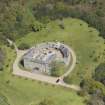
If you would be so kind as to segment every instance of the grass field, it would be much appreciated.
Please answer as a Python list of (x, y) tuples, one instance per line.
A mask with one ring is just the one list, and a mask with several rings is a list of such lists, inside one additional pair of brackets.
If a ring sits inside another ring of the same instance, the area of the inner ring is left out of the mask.
[[(37, 102), (38, 104), (41, 100), (46, 99), (50, 100), (54, 103), (53, 105), (85, 105), (84, 102), (84, 98), (77, 95), (77, 93), (75, 91), (61, 87), (54, 86), (49, 84), (46, 84), (41, 82), (35, 81), (28, 79), (15, 76), (14, 77), (11, 73), (12, 69), (12, 65), (14, 60), (16, 56), (15, 51), (9, 48), (10, 47), (2, 46), (4, 50), (5, 50), (7, 55), (5, 63), (6, 62), (4, 66), (5, 70), (2, 72), (0, 72), (0, 93), (1, 93), (8, 99), (8, 103), (10, 103), (10, 105), (38, 105)], [(2, 104), (5, 105), (7, 104)]]
[[(68, 18), (69, 19), (64, 19), (64, 29), (61, 29), (58, 24), (58, 20), (53, 22), (50, 22), (47, 26), (47, 28), (42, 30), (42, 31), (35, 33), (31, 33), (29, 34), (25, 37), (21, 39), (16, 41), (17, 45), (24, 42), (29, 44), (32, 46), (40, 42), (47, 41), (51, 41), (55, 40), (62, 41), (68, 45), (72, 47), (72, 48), (75, 52), (77, 56), (77, 64), (74, 70), (68, 77), (70, 82), (75, 84), (79, 84), (81, 79), (88, 77), (90, 77), (93, 72), (94, 72), (94, 68), (101, 62), (103, 62), (105, 58), (104, 53), (104, 40), (100, 37), (99, 36), (99, 32), (93, 28), (88, 27), (88, 24), (80, 20)], [(85, 105), (84, 100), (86, 98), (78, 96), (75, 91), (68, 89), (60, 87), (54, 86), (36, 81), (32, 81), (32, 80), (15, 76), (12, 76), (11, 72), (12, 70), (12, 66), (13, 62), (16, 57), (15, 51), (5, 46), (2, 46), (6, 53), (7, 54), (5, 63), (4, 68), (6, 69), (2, 72), (0, 72), (0, 92), (7, 98), (9, 103), (12, 105), (33, 105), (31, 104), (37, 105), (37, 103), (45, 98), (48, 99), (52, 100), (54, 103), (54, 105)], [(98, 61), (97, 59), (98, 56)]]
[(74, 70), (68, 77), (68, 79), (67, 79), (69, 83), (79, 84), (82, 79), (87, 77), (91, 77), (93, 72), (94, 72), (95, 67), (101, 62), (103, 62), (105, 59), (105, 51), (104, 40), (99, 36), (99, 32), (95, 29), (87, 26), (89, 25), (88, 24), (80, 20), (76, 19), (68, 18), (63, 20), (64, 25), (64, 29), (61, 29), (58, 24), (59, 22), (59, 20), (52, 22), (50, 22), (47, 26), (47, 28), (42, 30), (42, 31), (35, 33), (31, 33), (29, 34), (25, 37), (20, 40), (16, 41), (17, 45), (24, 42), (31, 45), (32, 46), (38, 43), (45, 41), (56, 41), (54, 40), (62, 41), (71, 47), (75, 51), (77, 58), (77, 64)]

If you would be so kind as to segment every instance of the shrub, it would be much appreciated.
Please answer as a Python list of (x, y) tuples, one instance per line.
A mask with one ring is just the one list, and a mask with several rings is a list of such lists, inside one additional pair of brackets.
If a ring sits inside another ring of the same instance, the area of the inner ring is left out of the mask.
[(48, 98), (46, 99), (41, 100), (38, 104), (35, 105), (54, 105), (54, 103), (55, 105), (54, 100)]
[(0, 71), (3, 71), (3, 67), (5, 56), (4, 51), (3, 53), (2, 49), (0, 49)]
[(103, 63), (99, 65), (98, 66), (95, 70), (95, 74), (93, 76), (94, 79), (101, 82), (105, 85), (105, 63)]
[(14, 45), (11, 45), (10, 48), (13, 49), (14, 49)]
[(0, 71), (3, 71), (3, 64), (0, 63)]
[(65, 64), (62, 62), (54, 61), (53, 63), (52, 61), (51, 67), (52, 67), (51, 71), (51, 75), (54, 76), (59, 76), (63, 74), (66, 68)]
[(9, 84), (10, 82), (10, 80), (7, 80), (6, 83)]
[(71, 83), (71, 79), (68, 75), (67, 77), (64, 77), (64, 82), (69, 83)]
[(29, 49), (31, 47), (29, 45), (25, 43), (22, 43), (17, 47), (21, 50)]
[(87, 91), (82, 90), (77, 92), (78, 95), (83, 97), (87, 95), (86, 92)]
[(39, 31), (44, 27), (42, 23), (35, 21), (37, 22), (34, 22), (31, 26), (32, 31), (36, 32)]

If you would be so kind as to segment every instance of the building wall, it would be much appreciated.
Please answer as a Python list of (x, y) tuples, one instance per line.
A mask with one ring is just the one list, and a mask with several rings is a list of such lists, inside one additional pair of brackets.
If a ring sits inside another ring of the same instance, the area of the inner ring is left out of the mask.
[(35, 68), (39, 68), (39, 72), (42, 72), (50, 74), (49, 71), (50, 73), (48, 64), (42, 64), (30, 61), (29, 59), (24, 59), (24, 66), (26, 69), (35, 70)]

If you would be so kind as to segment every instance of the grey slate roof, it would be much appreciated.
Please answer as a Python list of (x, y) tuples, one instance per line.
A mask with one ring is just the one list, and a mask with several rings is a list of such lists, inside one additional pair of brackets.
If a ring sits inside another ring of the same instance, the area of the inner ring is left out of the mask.
[(69, 56), (69, 52), (67, 48), (66, 48), (62, 45), (60, 45), (60, 48), (59, 48), (64, 57), (68, 57)]

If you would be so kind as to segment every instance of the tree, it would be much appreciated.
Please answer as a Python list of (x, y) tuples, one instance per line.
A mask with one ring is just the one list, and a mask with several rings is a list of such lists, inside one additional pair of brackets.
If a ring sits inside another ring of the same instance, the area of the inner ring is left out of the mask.
[(90, 97), (92, 98), (87, 102), (87, 105), (105, 105), (105, 104), (102, 98), (95, 96), (94, 97)]
[[(98, 95), (103, 97), (104, 95), (105, 97), (105, 88), (103, 84), (99, 82), (92, 79), (85, 79), (81, 81), (80, 86), (81, 88), (89, 94), (94, 94), (98, 93)], [(100, 90), (100, 94), (99, 92)], [(97, 93), (97, 91), (98, 91), (98, 92)]]
[(105, 95), (105, 88), (103, 84), (92, 79), (86, 79), (82, 81), (81, 80), (80, 86), (82, 89), (82, 93), (83, 91), (85, 95), (86, 93), (90, 95), (92, 97), (88, 100), (87, 105), (105, 105), (104, 101)]

